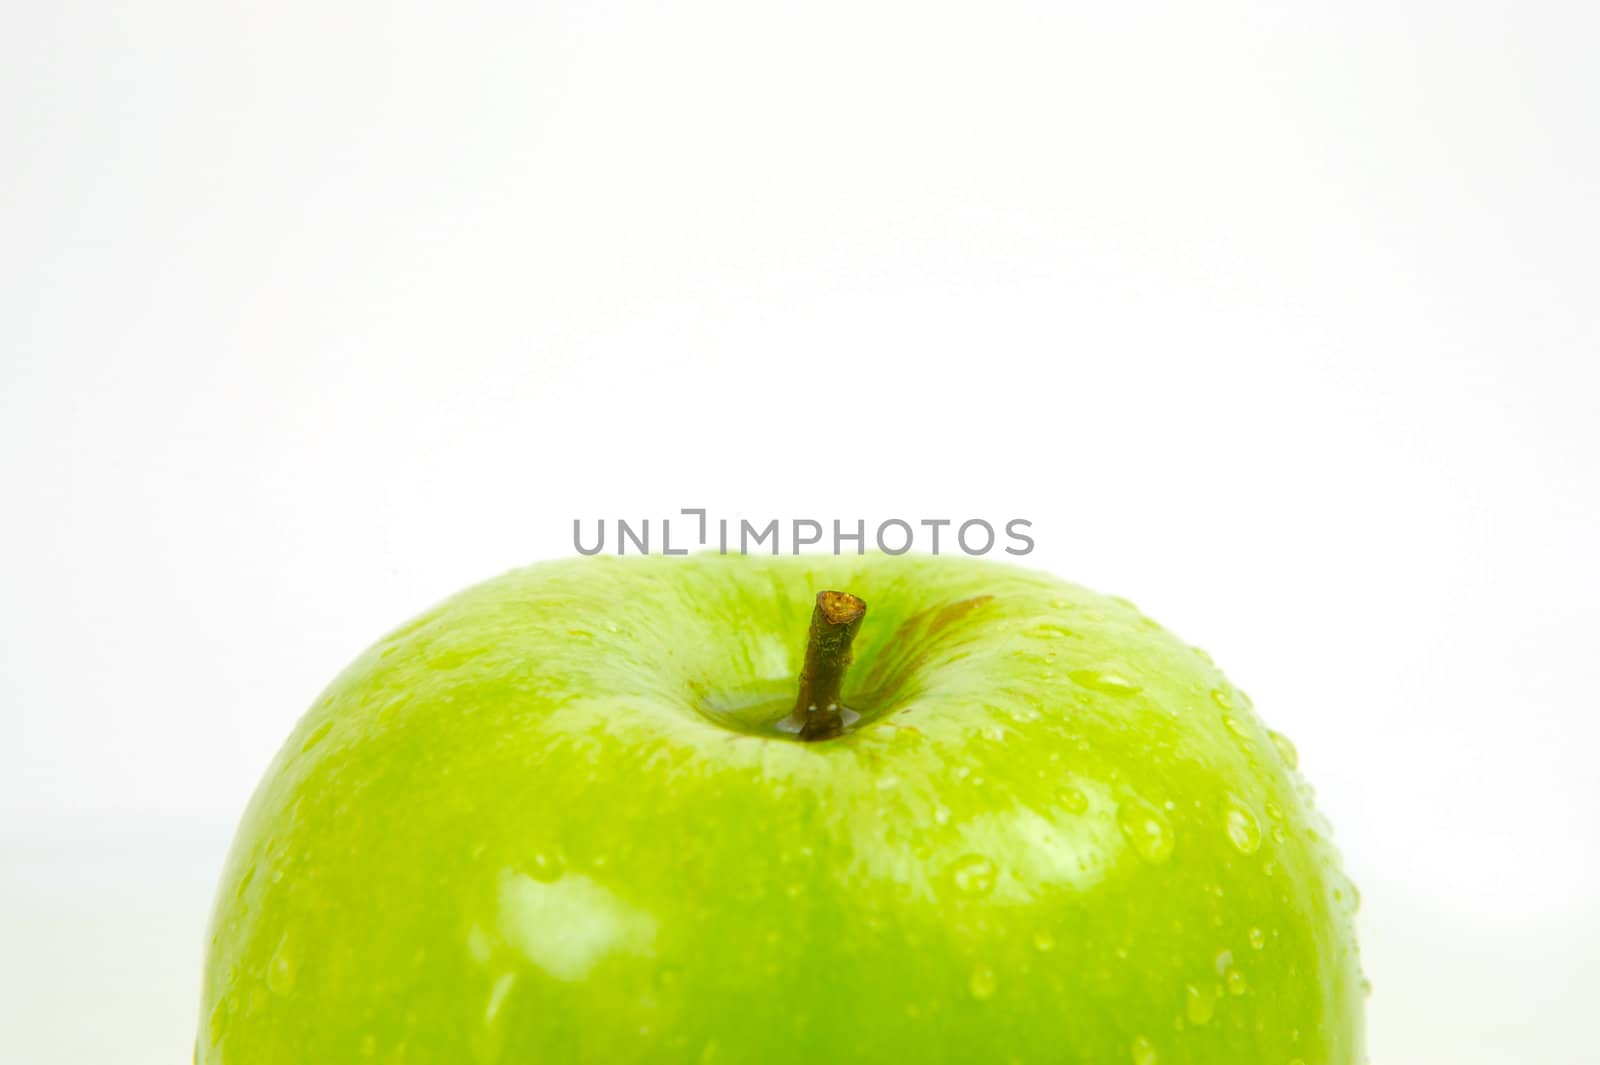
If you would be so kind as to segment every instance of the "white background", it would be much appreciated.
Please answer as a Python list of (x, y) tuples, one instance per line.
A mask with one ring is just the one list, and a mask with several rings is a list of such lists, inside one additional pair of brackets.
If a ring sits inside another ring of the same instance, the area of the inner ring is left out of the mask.
[[(571, 549), (572, 518), (660, 517), (692, 505), (730, 516), (1031, 518), (1039, 544), (1032, 563), (1132, 600), (1212, 653), (1295, 741), (1361, 887), (1373, 1059), (1385, 1065), (1594, 1062), (1592, 1007), (1600, 988), (1600, 705), (1600, 477), (1600, 301), (1600, 6), (1580, 3), (1109, 4), (773, 3), (27, 3), (0, 4), (0, 1059), (18, 1065), (187, 1062), (209, 897), (234, 820), (280, 740), (327, 679), (380, 632), (468, 582)], [(814, 447), (845, 422), (854, 438)]]

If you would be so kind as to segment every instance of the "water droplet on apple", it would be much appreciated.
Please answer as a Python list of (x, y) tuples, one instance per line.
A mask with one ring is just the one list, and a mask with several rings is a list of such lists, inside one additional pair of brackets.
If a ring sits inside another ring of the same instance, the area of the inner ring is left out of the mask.
[(1248, 933), (1249, 942), (1253, 949), (1258, 950), (1264, 949), (1266, 942), (1266, 938), (1264, 932), (1258, 927), (1252, 927)]
[(1262, 842), (1262, 832), (1260, 824), (1255, 815), (1235, 800), (1228, 807), (1225, 814), (1225, 824), (1228, 837), (1233, 846), (1243, 854), (1250, 855), (1258, 851)]
[(1226, 978), (1227, 986), (1230, 994), (1237, 997), (1245, 994), (1247, 990), (1247, 983), (1240, 969), (1234, 968), (1228, 971)]
[(512, 972), (507, 972), (500, 975), (495, 981), (491, 988), (484, 1010), (484, 1025), (492, 1025), (501, 1011), (516, 982), (516, 974)]
[(978, 965), (973, 969), (969, 979), (969, 990), (973, 997), (981, 1001), (985, 1001), (993, 997), (997, 990), (998, 981), (993, 969), (986, 965)]
[(964, 895), (976, 897), (986, 895), (993, 889), (997, 875), (997, 868), (994, 862), (985, 856), (974, 854), (969, 854), (955, 860), (951, 865), (949, 871), (950, 880), (958, 892)]
[(1170, 858), (1175, 846), (1173, 831), (1164, 814), (1156, 807), (1143, 799), (1132, 797), (1120, 803), (1117, 816), (1119, 827), (1138, 855), (1150, 864), (1162, 864)]
[(1298, 752), (1291, 740), (1285, 735), (1274, 730), (1268, 729), (1268, 736), (1278, 751), (1287, 768), (1291, 770), (1297, 770), (1299, 762)]
[(1283, 811), (1275, 802), (1268, 800), (1264, 805), (1265, 813), (1273, 820), (1281, 820), (1283, 816)]
[(1113, 672), (1090, 669), (1081, 669), (1068, 672), (1068, 677), (1079, 686), (1099, 693), (1120, 697), (1135, 694), (1142, 690), (1139, 685)]
[(1210, 692), (1210, 696), (1213, 702), (1220, 708), (1226, 710), (1230, 710), (1234, 707), (1232, 701), (1226, 690), (1219, 688), (1213, 688)]
[(221, 996), (215, 1003), (208, 1019), (207, 1033), (210, 1044), (214, 1049), (222, 1040), (229, 1011), (228, 1007), (229, 999)]
[(1084, 792), (1075, 786), (1069, 784), (1056, 792), (1056, 799), (1067, 812), (1079, 816), (1088, 810), (1088, 799)]
[(429, 668), (437, 670), (453, 670), (484, 652), (481, 648), (430, 647), (425, 654), (424, 661)]
[(397, 717), (410, 703), (413, 695), (408, 691), (400, 693), (387, 701), (377, 712), (377, 719), (380, 722), (386, 723)]
[(268, 989), (275, 994), (288, 995), (293, 991), (297, 976), (297, 963), (292, 951), (288, 937), (285, 935), (268, 964), (266, 978)]
[(1186, 986), (1185, 995), (1185, 1014), (1190, 1022), (1197, 1025), (1207, 1024), (1214, 1015), (1216, 1002), (1220, 996), (1220, 987), (1214, 984), (1208, 984), (1201, 986), (1191, 984)]
[(1142, 1035), (1135, 1038), (1131, 1045), (1132, 1062), (1136, 1065), (1159, 1065), (1159, 1055), (1151, 1041), (1146, 1037)]
[(529, 864), (527, 871), (529, 876), (536, 881), (543, 883), (551, 883), (561, 878), (564, 872), (564, 863), (558, 854), (553, 853), (539, 852), (534, 855)]
[(1231, 951), (1224, 949), (1218, 952), (1214, 958), (1214, 965), (1216, 972), (1220, 975), (1225, 975), (1228, 970), (1232, 967), (1233, 961), (1233, 957)]
[(1047, 930), (1039, 930), (1035, 935), (1033, 940), (1036, 950), (1042, 953), (1047, 953), (1053, 950), (1055, 946), (1055, 939), (1052, 933)]
[(334, 721), (330, 719), (318, 726), (308, 735), (301, 748), (302, 753), (309, 751), (320, 743), (329, 733), (333, 729)]

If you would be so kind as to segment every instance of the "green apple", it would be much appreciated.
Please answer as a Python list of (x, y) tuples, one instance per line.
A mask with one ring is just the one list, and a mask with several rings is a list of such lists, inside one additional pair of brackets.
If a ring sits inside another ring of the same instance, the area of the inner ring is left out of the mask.
[(1034, 572), (968, 558), (705, 557), (582, 560), (535, 565), (469, 589), (385, 637), (338, 677), (302, 720), (253, 797), (228, 860), (213, 924), (196, 1057), (204, 1065), (771, 1063), (1070, 1063), (1074, 1065), (1353, 1065), (1363, 1060), (1363, 986), (1353, 928), (1354, 895), (1285, 739), (1267, 729), (1208, 657), (1126, 604)]

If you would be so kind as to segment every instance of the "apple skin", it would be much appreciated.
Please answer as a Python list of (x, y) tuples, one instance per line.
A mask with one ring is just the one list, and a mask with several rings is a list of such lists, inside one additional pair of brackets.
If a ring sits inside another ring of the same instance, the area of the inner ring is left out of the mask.
[[(1209, 659), (1125, 603), (1029, 570), (959, 557), (597, 558), (533, 565), (471, 588), (386, 636), (337, 678), (300, 722), (251, 800), (227, 862), (212, 927), (195, 1060), (206, 1065), (664, 1063), (1070, 1063), (1074, 1065), (1356, 1065), (1363, 1060), (1363, 986), (1353, 926), (1355, 896), (1286, 741), (1269, 731)], [(848, 735), (812, 744), (761, 731), (762, 708), (792, 699), (815, 593), (848, 589), (869, 603), (844, 695), (863, 718)]]

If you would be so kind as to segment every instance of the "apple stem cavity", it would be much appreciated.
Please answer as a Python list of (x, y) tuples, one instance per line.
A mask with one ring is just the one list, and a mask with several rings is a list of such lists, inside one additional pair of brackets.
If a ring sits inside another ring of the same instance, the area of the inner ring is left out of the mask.
[(847, 712), (841, 701), (842, 684), (851, 661), (851, 646), (866, 612), (866, 602), (847, 592), (826, 590), (818, 593), (810, 625), (808, 643), (795, 706), (785, 725), (805, 742), (835, 738), (844, 733)]

